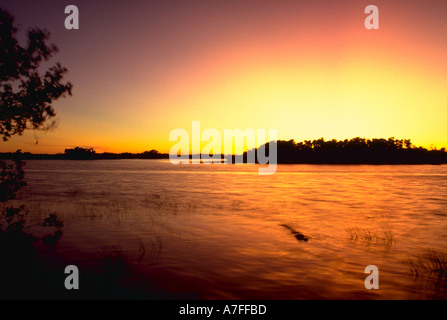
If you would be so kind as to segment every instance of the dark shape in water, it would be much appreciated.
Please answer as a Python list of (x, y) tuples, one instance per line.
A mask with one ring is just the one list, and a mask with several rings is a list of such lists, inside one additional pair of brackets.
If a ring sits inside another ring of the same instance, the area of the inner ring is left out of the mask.
[(295, 237), (298, 241), (303, 241), (307, 242), (309, 239), (309, 238), (300, 232), (297, 231), (291, 227), (285, 224), (281, 224), (280, 226), (282, 226), (290, 230), (291, 232)]

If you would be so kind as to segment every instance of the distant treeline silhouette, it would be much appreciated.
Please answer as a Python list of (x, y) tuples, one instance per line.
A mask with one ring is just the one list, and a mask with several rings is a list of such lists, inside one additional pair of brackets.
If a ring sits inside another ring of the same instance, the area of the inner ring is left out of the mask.
[[(445, 148), (439, 149), (434, 148), (429, 150), (425, 148), (414, 146), (409, 139), (396, 139), (393, 137), (386, 139), (380, 138), (368, 139), (357, 137), (349, 140), (347, 139), (339, 141), (335, 139), (327, 141), (322, 138), (315, 140), (307, 140), (300, 142), (279, 140), (265, 144), (266, 153), (268, 152), (270, 143), (277, 143), (277, 151), (278, 163), (289, 164), (440, 164), (447, 163), (447, 153)], [(248, 152), (254, 152), (256, 155), (257, 149), (253, 149)], [(244, 162), (247, 159), (247, 151), (244, 155)]]
[[(447, 153), (445, 148), (438, 149), (434, 148), (415, 147), (409, 139), (397, 139), (393, 137), (386, 139), (380, 138), (368, 139), (357, 137), (338, 141), (334, 139), (327, 141), (322, 138), (315, 140), (307, 140), (300, 142), (280, 140), (265, 144), (265, 152), (269, 152), (270, 143), (275, 143), (277, 147), (277, 162), (283, 164), (442, 164), (447, 163)], [(154, 149), (140, 153), (98, 153), (92, 148), (77, 147), (65, 150), (64, 154), (33, 154), (28, 152), (22, 153), (0, 153), (0, 159), (15, 159), (19, 157), (24, 160), (29, 159), (95, 160), (108, 159), (168, 159), (170, 154), (160, 153)], [(247, 155), (253, 152), (257, 160), (256, 154), (259, 149), (252, 149), (243, 154), (243, 161), (247, 162), (251, 157)], [(220, 159), (235, 162), (235, 155), (222, 155)]]
[(25, 160), (39, 159), (44, 160), (79, 160), (124, 159), (158, 159), (169, 158), (169, 154), (162, 154), (155, 150), (145, 151), (141, 153), (131, 153), (127, 152), (121, 153), (110, 153), (106, 152), (102, 153), (98, 153), (92, 148), (76, 147), (69, 149), (65, 149), (64, 154), (33, 154), (28, 152), (10, 153), (0, 153), (0, 159), (15, 159), (19, 157), (20, 159)]

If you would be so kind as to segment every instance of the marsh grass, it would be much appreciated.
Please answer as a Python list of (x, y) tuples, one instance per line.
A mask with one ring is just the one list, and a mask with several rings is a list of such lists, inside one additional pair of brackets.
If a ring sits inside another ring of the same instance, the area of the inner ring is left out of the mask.
[(102, 276), (110, 283), (114, 283), (122, 277), (127, 275), (131, 272), (132, 268), (133, 256), (129, 251), (124, 249), (118, 245), (111, 245), (107, 246), (102, 246), (96, 253), (93, 260), (93, 264)]
[[(175, 196), (167, 194), (153, 193), (129, 200), (123, 200), (117, 194), (117, 197), (81, 199), (74, 201), (62, 203), (46, 199), (34, 200), (29, 203), (30, 212), (28, 216), (37, 219), (47, 214), (53, 214), (57, 213), (65, 222), (76, 222), (84, 220), (93, 221), (103, 221), (105, 220), (120, 224), (131, 222), (143, 222), (141, 221), (156, 223), (168, 218), (172, 215), (186, 215), (196, 210), (199, 206), (196, 199), (184, 199), (180, 200)], [(79, 195), (79, 192), (72, 192)]]
[(116, 244), (104, 245), (99, 248), (93, 256), (91, 260), (92, 261), (92, 265), (104, 270), (105, 274), (117, 274), (129, 271), (132, 267), (145, 259), (145, 258), (153, 260), (159, 257), (163, 249), (163, 245), (160, 237), (155, 237), (150, 239), (149, 243), (144, 243), (142, 239), (138, 238), (134, 241), (128, 244), (128, 249), (124, 248), (121, 244)]
[(411, 275), (418, 277), (432, 277), (446, 281), (447, 279), (447, 255), (432, 250), (428, 250), (425, 254), (417, 256), (413, 258), (409, 258), (408, 265), (409, 263), (409, 271)]
[(75, 292), (68, 292), (66, 289), (62, 294), (62, 298), (89, 299), (173, 299), (177, 298), (184, 299), (187, 295), (171, 293), (154, 284), (147, 274), (147, 260), (152, 261), (156, 257), (160, 255), (163, 247), (160, 238), (156, 237), (151, 241), (144, 242), (139, 238), (133, 241), (129, 241), (125, 246), (120, 243), (109, 244), (101, 246), (86, 259), (78, 264), (81, 273), (80, 280), (80, 289)]
[(71, 217), (75, 218), (83, 218), (91, 220), (112, 219), (118, 223), (123, 223), (126, 219), (128, 214), (133, 211), (127, 202), (121, 201), (112, 200), (107, 202), (87, 203), (79, 203), (76, 207), (77, 213)]
[(152, 193), (154, 194), (149, 194), (145, 196), (144, 200), (144, 204), (147, 209), (153, 209), (164, 212), (169, 213), (176, 215), (180, 213), (185, 213), (196, 210), (197, 206), (196, 202), (191, 200), (179, 202), (175, 197), (164, 194)]
[(391, 217), (389, 213), (387, 213), (379, 211), (375, 211), (368, 213), (366, 216), (367, 219), (371, 219), (379, 222), (388, 221), (392, 218)]
[[(152, 258), (158, 258), (161, 254), (163, 249), (163, 245), (160, 237), (158, 236), (156, 237), (151, 239), (149, 244), (146, 246), (150, 249), (148, 250), (151, 257)], [(142, 253), (144, 254), (139, 256), (139, 260), (141, 261), (144, 256), (144, 255), (146, 252), (146, 250), (142, 251)], [(141, 244), (140, 245), (141, 247), (142, 243), (140, 239)], [(143, 249), (145, 248), (144, 246)]]
[(146, 254), (146, 247), (140, 238), (136, 242), (136, 246), (130, 246), (130, 248), (125, 248), (119, 244), (102, 245), (96, 252), (92, 254), (87, 267), (91, 273), (97, 274), (97, 279), (104, 284), (111, 287), (117, 287), (123, 282), (125, 282), (129, 280), (135, 272), (137, 266), (144, 258)]
[(368, 244), (382, 244), (388, 246), (397, 244), (397, 239), (391, 231), (376, 232), (372, 232), (371, 230), (364, 228), (356, 227), (348, 228), (347, 231), (351, 240), (355, 241), (359, 241), (359, 240)]
[(423, 296), (428, 297), (431, 299), (440, 299), (444, 300), (447, 299), (447, 255), (433, 250), (426, 250), (428, 251), (424, 254), (408, 258), (409, 274), (413, 279), (414, 283), (413, 291), (423, 293)]

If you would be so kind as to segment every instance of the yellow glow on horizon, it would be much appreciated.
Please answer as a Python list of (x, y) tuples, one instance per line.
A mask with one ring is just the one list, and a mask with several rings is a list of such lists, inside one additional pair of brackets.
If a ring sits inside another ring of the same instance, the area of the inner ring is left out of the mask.
[[(266, 46), (262, 37), (252, 39), (248, 46), (242, 41), (221, 46), (220, 51), (204, 52), (174, 74), (168, 74), (156, 84), (139, 83), (102, 100), (88, 102), (94, 110), (108, 110), (99, 117), (88, 114), (73, 116), (68, 110), (55, 108), (62, 119), (61, 127), (47, 135), (53, 146), (39, 148), (30, 144), (30, 152), (63, 152), (64, 148), (76, 146), (92, 146), (100, 152), (142, 152), (153, 148), (166, 154), (175, 143), (168, 140), (172, 129), (183, 128), (191, 134), (191, 121), (201, 121), (201, 131), (211, 128), (217, 129), (223, 137), (224, 129), (276, 129), (280, 140), (347, 139), (359, 136), (366, 138), (410, 138), (415, 145), (443, 147), (447, 146), (447, 137), (444, 123), (447, 118), (447, 79), (442, 70), (447, 70), (447, 62), (443, 55), (447, 49), (419, 45), (390, 32), (366, 33), (362, 30), (336, 33), (334, 37), (325, 37), (323, 32), (290, 38), (288, 33), (278, 37), (274, 46)], [(15, 137), (7, 147), (12, 151), (21, 139)], [(26, 147), (19, 147), (24, 151), (28, 151)], [(258, 141), (256, 146), (266, 142)]]
[[(447, 96), (444, 91), (447, 81), (422, 72), (414, 74), (412, 69), (399, 67), (388, 61), (371, 61), (367, 57), (363, 60), (348, 60), (336, 68), (326, 69), (319, 64), (308, 61), (295, 62), (287, 61), (270, 65), (254, 65), (227, 75), (218, 82), (198, 87), (168, 104), (177, 111), (172, 119), (179, 128), (190, 130), (192, 120), (201, 120), (202, 129), (215, 128), (219, 130), (239, 128), (267, 129), (272, 128), (278, 130), (278, 139), (289, 139), (302, 140), (323, 137), (327, 139), (343, 139), (358, 136), (369, 138), (393, 136), (403, 138), (411, 138), (415, 135), (424, 138), (412, 142), (426, 146), (430, 144), (441, 146), (446, 144), (446, 138), (433, 131), (443, 127), (442, 120), (446, 118), (447, 112), (444, 107), (447, 102)], [(432, 130), (426, 123), (433, 123)], [(166, 144), (166, 151), (173, 144)]]

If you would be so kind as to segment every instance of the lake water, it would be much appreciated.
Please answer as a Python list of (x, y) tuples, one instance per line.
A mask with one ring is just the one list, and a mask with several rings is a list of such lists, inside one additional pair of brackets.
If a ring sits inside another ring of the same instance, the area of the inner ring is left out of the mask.
[[(31, 217), (55, 212), (64, 222), (63, 236), (52, 250), (42, 248), (38, 250), (81, 268), (92, 257), (118, 251), (126, 255), (134, 273), (163, 291), (206, 299), (420, 299), (447, 298), (444, 276), (427, 270), (415, 276), (409, 261), (429, 262), (429, 254), (441, 257), (447, 253), (447, 166), (279, 165), (276, 174), (269, 176), (258, 176), (258, 165), (199, 164), (174, 166), (167, 160), (128, 160), (82, 161), (35, 160), (27, 162), (25, 168), (28, 185), (20, 191), (17, 201), (26, 205)], [(379, 268), (379, 290), (365, 290), (365, 268), (370, 264)], [(309, 238), (308, 242), (296, 240), (290, 229), (301, 233)]]

